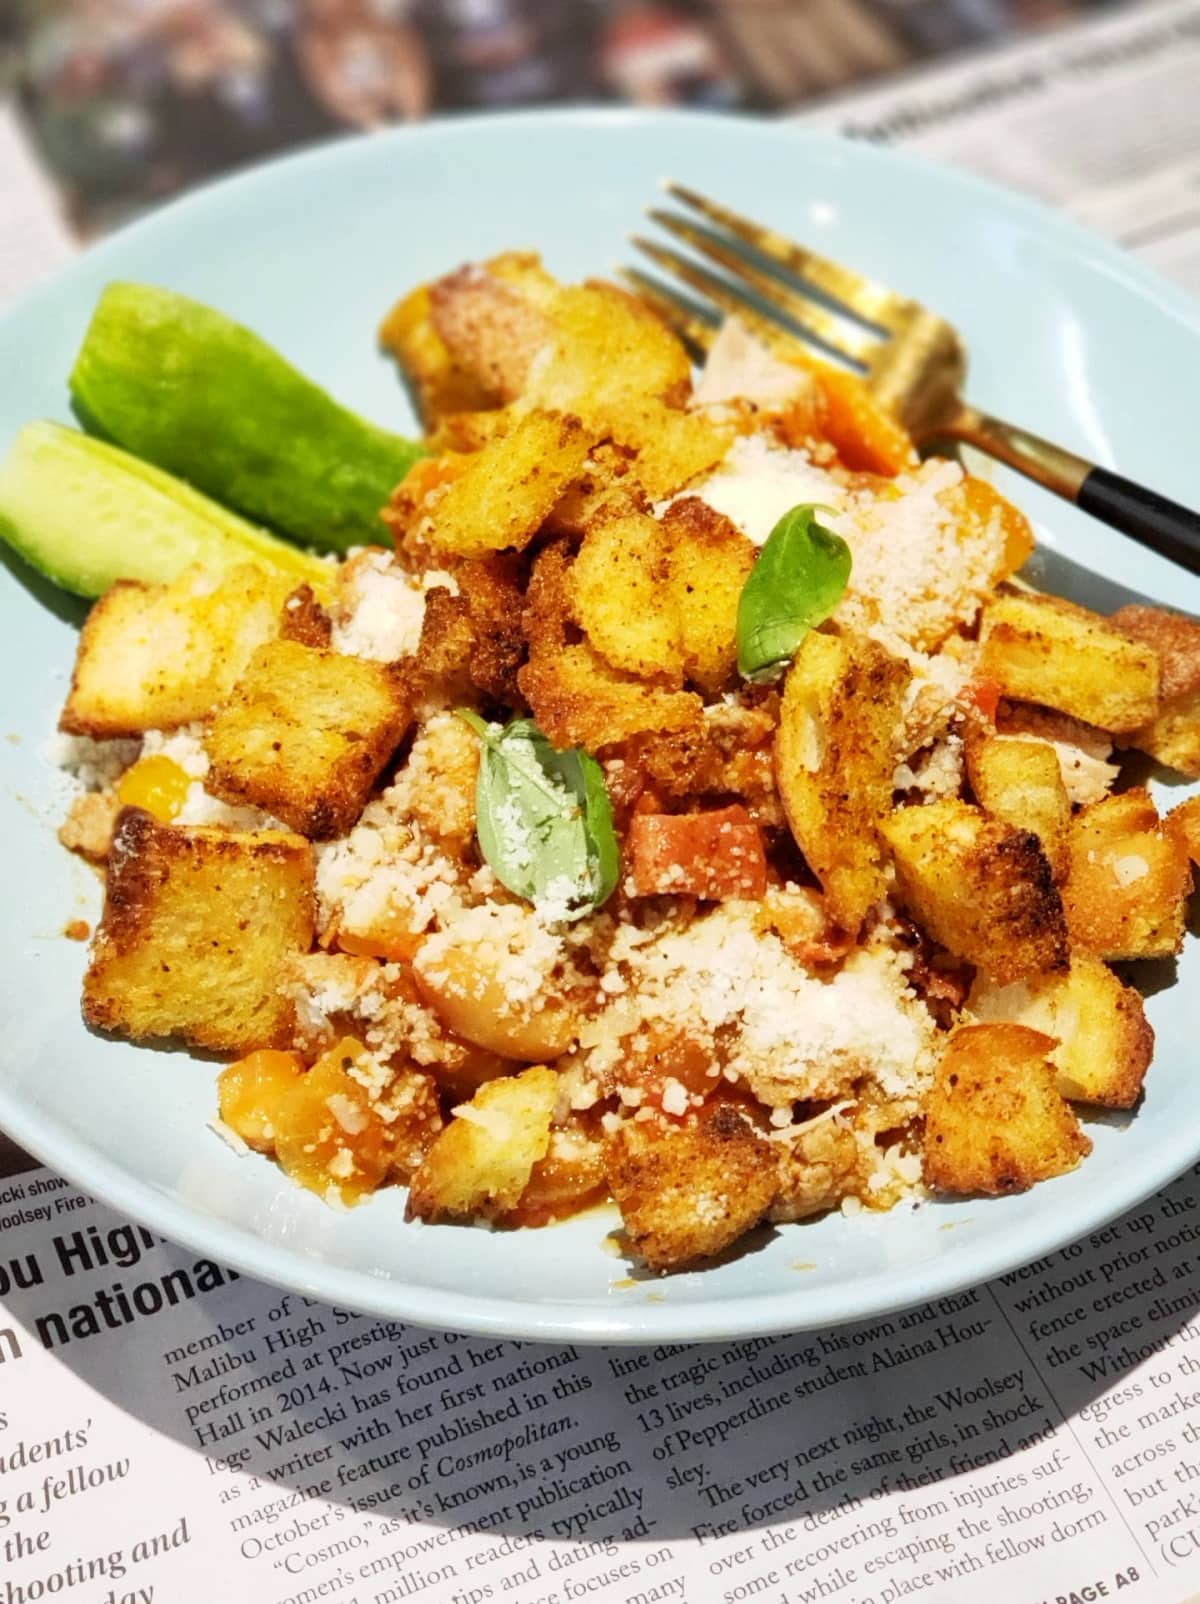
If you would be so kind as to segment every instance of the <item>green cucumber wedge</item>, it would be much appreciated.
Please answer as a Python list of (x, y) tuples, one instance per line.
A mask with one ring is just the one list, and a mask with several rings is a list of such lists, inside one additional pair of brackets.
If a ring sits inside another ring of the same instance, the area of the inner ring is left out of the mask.
[(193, 563), (220, 572), (250, 561), (295, 576), (296, 585), (307, 581), (319, 595), (327, 595), (333, 577), (328, 563), (253, 526), (176, 479), (110, 445), (53, 422), (36, 422), (23, 427), (0, 466), (0, 538), (42, 575), (62, 588), (84, 597), (99, 597), (117, 579), (135, 579), (150, 583), (168, 583)]
[(175, 292), (147, 285), (117, 282), (107, 286), (99, 300), (70, 378), (72, 399), (85, 425), (143, 459), (186, 480), (220, 502), (308, 547), (339, 552), (385, 539), (379, 513), (424, 447), (369, 423), (342, 407), (251, 331), (217, 311)]

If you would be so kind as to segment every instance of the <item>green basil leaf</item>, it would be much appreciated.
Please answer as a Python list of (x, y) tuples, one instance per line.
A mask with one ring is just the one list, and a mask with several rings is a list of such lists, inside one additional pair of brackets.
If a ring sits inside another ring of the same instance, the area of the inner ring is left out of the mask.
[(851, 553), (846, 541), (816, 521), (816, 513), (837, 510), (805, 503), (790, 510), (774, 527), (741, 591), (737, 617), (738, 671), (746, 680), (765, 681), (777, 678), (787, 667), (807, 631), (830, 615), (845, 592), (851, 569)]
[(498, 730), (465, 708), (459, 714), (478, 734), (483, 744), (476, 792), (477, 836), (483, 856), (501, 883), (554, 919), (574, 920), (601, 906), (615, 888), (619, 875), (619, 854), (611, 806), (600, 764), (582, 749), (556, 750), (532, 721), (521, 718)]

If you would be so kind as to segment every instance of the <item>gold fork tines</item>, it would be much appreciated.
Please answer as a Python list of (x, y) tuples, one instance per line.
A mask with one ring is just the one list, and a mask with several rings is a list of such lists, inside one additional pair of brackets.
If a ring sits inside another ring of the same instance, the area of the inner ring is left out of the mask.
[[(659, 207), (648, 216), (691, 255), (640, 235), (632, 241), (666, 278), (626, 269), (622, 274), (696, 352), (709, 351), (722, 315), (735, 315), (772, 348), (795, 347), (798, 340), (857, 367), (875, 398), (899, 419), (919, 447), (945, 438), (971, 444), (1173, 560), (1200, 572), (1200, 519), (1194, 513), (1022, 429), (985, 414), (962, 399), (966, 368), (966, 349), (954, 326), (919, 302), (755, 222), (679, 183), (667, 182), (666, 192), (704, 222)], [(674, 281), (685, 284), (692, 295), (680, 294)]]

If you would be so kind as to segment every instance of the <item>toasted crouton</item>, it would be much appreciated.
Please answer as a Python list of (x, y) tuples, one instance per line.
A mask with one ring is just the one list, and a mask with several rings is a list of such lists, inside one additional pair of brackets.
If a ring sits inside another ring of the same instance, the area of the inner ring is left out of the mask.
[(725, 689), (735, 675), (737, 610), (741, 592), (758, 555), (753, 545), (731, 521), (695, 496), (674, 501), (663, 513), (660, 523), (667, 550), (667, 568), (672, 606), (678, 626), (686, 678), (712, 696)]
[(207, 787), (228, 802), (249, 802), (262, 807), (301, 833), (320, 840), (346, 832), (360, 814), (375, 781), (407, 730), (412, 715), (392, 666), (278, 640), (261, 647), (206, 733), (205, 745), (211, 764)]
[(509, 433), (466, 459), (461, 471), (432, 508), (428, 541), (437, 552), (475, 558), (510, 548), (523, 549), (535, 535), (568, 485), (580, 472), (596, 435), (585, 430), (577, 417), (536, 410), (523, 417)]
[(550, 1139), (550, 1125), (558, 1093), (558, 1075), (545, 1067), (533, 1067), (520, 1074), (492, 1080), (481, 1086), (469, 1103), (458, 1106), (411, 1179), (407, 1217), (434, 1220), (477, 1217), (490, 1220), (501, 1218), (516, 1207), (536, 1165), (546, 1154)]
[(433, 321), (430, 288), (423, 285), (396, 302), (385, 319), (379, 333), (381, 345), (395, 357), (414, 393), (421, 420), (428, 430), (447, 413), (473, 412), (496, 404), (498, 397), (473, 370), (454, 358)]
[(477, 380), (482, 390), (508, 403), (521, 394), (535, 355), (553, 335), (554, 326), (547, 312), (529, 292), (528, 276), (534, 275), (543, 292), (539, 300), (554, 292), (554, 281), (537, 266), (536, 258), (527, 257), (528, 271), (524, 284), (518, 274), (515, 282), (495, 271), (496, 264), (467, 265), (433, 283), (428, 291), (432, 323), (454, 361)]
[(681, 405), (691, 390), (691, 363), (685, 347), (646, 304), (612, 284), (593, 282), (560, 290), (548, 307), (555, 329), (551, 344), (543, 350), (527, 381), (523, 398), (533, 405), (573, 412), (609, 433), (613, 408), (633, 398), (656, 398), (671, 406)]
[(1055, 598), (1014, 594), (999, 597), (984, 610), (978, 675), (996, 682), (1005, 696), (1047, 706), (1110, 732), (1128, 734), (1144, 726), (1158, 715), (1159, 662), (1156, 650), (1121, 633), (1100, 616)]
[(200, 1048), (236, 1052), (284, 1045), (290, 1036), (294, 1008), (279, 989), (284, 960), (311, 947), (314, 925), (312, 852), (307, 842), (286, 832), (243, 833), (225, 829), (160, 826), (146, 813), (131, 808), (120, 815), (110, 857), (106, 899), (83, 987), (83, 1013), (88, 1025), (135, 1039), (177, 1036)]
[(671, 603), (668, 541), (658, 522), (647, 514), (632, 512), (599, 516), (591, 522), (568, 577), (574, 619), (586, 633), (594, 646), (613, 667), (641, 677), (657, 677), (666, 686), (679, 689), (683, 681), (683, 650), (679, 622)]
[(990, 818), (980, 809), (953, 799), (897, 810), (881, 827), (894, 856), (898, 897), (909, 912), (937, 942), (1003, 984), (1036, 973), (1065, 970), (1068, 963), (1067, 929), (1062, 901), (1049, 864), (1035, 835)]
[(1131, 605), (1118, 609), (1109, 622), (1123, 633), (1157, 652), (1161, 665), (1160, 703), (1155, 717), (1128, 737), (1128, 743), (1189, 778), (1200, 778), (1200, 623), (1179, 614), (1151, 606)]
[(1111, 762), (1112, 741), (1104, 732), (1065, 714), (1027, 704), (1002, 700), (996, 710), (997, 733), (1045, 742), (1056, 756), (1069, 801), (1074, 805), (1083, 805), (1099, 800), (1108, 794), (1119, 773), (1119, 766)]
[(1191, 871), (1186, 847), (1178, 832), (1164, 829), (1148, 791), (1136, 789), (1095, 802), (1074, 817), (1069, 836), (1069, 874), (1063, 895), (1073, 947), (1106, 959), (1141, 959), (1173, 956), (1181, 950), (1185, 927), (1185, 902), (1191, 886)]
[(967, 771), (977, 800), (988, 814), (1018, 829), (1031, 830), (1038, 838), (1057, 880), (1061, 880), (1067, 868), (1067, 839), (1071, 818), (1071, 806), (1056, 752), (1047, 742), (998, 735), (981, 741), (968, 741), (966, 751)]
[(1200, 794), (1189, 798), (1172, 809), (1164, 821), (1166, 827), (1180, 844), (1184, 852), (1194, 866), (1200, 863)]
[(1121, 982), (1103, 962), (1087, 954), (1074, 955), (1068, 974), (1037, 977), (1002, 987), (979, 976), (967, 1000), (967, 1011), (982, 1022), (1007, 1021), (1024, 1025), (1057, 1039), (1052, 1054), (1058, 1092), (1070, 1100), (1123, 1109), (1135, 1105), (1152, 1055), (1154, 1037), (1139, 992)]
[(856, 933), (870, 907), (884, 894), (886, 858), (878, 831), (892, 803), (893, 737), (900, 720), (901, 701), (909, 676), (906, 667), (870, 639), (809, 631), (797, 652), (786, 680), (776, 744), (776, 776), (791, 831), (822, 886), (831, 915), (847, 932)]
[(291, 578), (249, 564), (217, 577), (194, 567), (167, 586), (152, 586), (133, 581), (118, 581), (93, 606), (81, 632), (71, 689), (59, 723), (63, 731), (100, 737), (139, 735), (149, 729), (169, 729), (205, 717), (236, 681), (256, 647), (278, 634), (282, 604), (294, 585)]
[(638, 398), (610, 404), (604, 413), (604, 426), (617, 446), (636, 454), (631, 471), (650, 501), (660, 501), (716, 467), (727, 454), (735, 434), (729, 423), (701, 414), (672, 408), (657, 399)]
[(1075, 1168), (1092, 1146), (1069, 1105), (1055, 1088), (1055, 1070), (1049, 1058), (1053, 1039), (1021, 1024), (1000, 1023), (962, 1026), (952, 1035), (926, 1098), (924, 1177), (927, 1185), (947, 1193), (997, 1195), (1024, 1190), (1035, 1183)]
[(720, 1253), (761, 1220), (778, 1192), (779, 1176), (775, 1150), (736, 1109), (726, 1104), (688, 1124), (667, 1125), (633, 1119), (622, 1122), (606, 1144), (606, 1169), (609, 1186), (634, 1249), (651, 1269), (667, 1272)]
[(700, 698), (693, 693), (662, 688), (611, 668), (586, 639), (570, 644), (568, 630), (573, 603), (568, 579), (570, 566), (562, 546), (549, 546), (537, 557), (527, 594), (523, 623), (529, 642), (529, 661), (518, 673), (518, 685), (547, 739), (559, 747), (582, 746), (593, 752), (637, 734), (699, 728), (702, 709)]

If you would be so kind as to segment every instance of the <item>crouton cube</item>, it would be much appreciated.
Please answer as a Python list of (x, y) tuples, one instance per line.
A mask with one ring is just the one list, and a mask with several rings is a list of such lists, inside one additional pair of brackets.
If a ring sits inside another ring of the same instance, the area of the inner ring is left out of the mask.
[(568, 576), (574, 620), (586, 632), (592, 644), (613, 667), (641, 677), (657, 677), (667, 686), (679, 688), (683, 681), (683, 651), (679, 621), (671, 604), (668, 541), (657, 521), (644, 513), (604, 514), (592, 521)]
[(604, 427), (618, 446), (637, 454), (631, 471), (650, 501), (656, 502), (674, 494), (699, 476), (711, 472), (726, 455), (735, 437), (731, 424), (700, 413), (681, 411), (653, 398), (638, 398), (610, 404), (604, 411)]
[(612, 668), (587, 640), (569, 643), (569, 629), (573, 604), (569, 582), (570, 563), (561, 546), (549, 546), (538, 556), (527, 593), (523, 623), (529, 642), (529, 660), (516, 677), (522, 694), (529, 704), (539, 726), (553, 744), (562, 748), (579, 745), (593, 752), (641, 733), (699, 728), (703, 704), (695, 693), (667, 689)]
[(1200, 623), (1179, 614), (1151, 606), (1132, 605), (1120, 608), (1109, 622), (1130, 638), (1155, 650), (1161, 663), (1160, 703), (1155, 717), (1128, 737), (1128, 743), (1189, 778), (1200, 778)]
[(987, 816), (982, 810), (954, 799), (895, 811), (881, 828), (894, 856), (897, 893), (902, 904), (935, 941), (1003, 984), (1036, 973), (1065, 970), (1068, 964), (1067, 928), (1061, 896), (1037, 837)]
[(481, 1086), (470, 1102), (453, 1109), (453, 1118), (434, 1142), (411, 1180), (407, 1217), (434, 1220), (462, 1218), (500, 1219), (516, 1207), (537, 1163), (546, 1155), (550, 1140), (550, 1126), (558, 1091), (557, 1073), (543, 1067), (533, 1067), (520, 1074), (492, 1080)]
[(661, 1271), (675, 1270), (721, 1253), (762, 1219), (778, 1192), (779, 1176), (775, 1150), (732, 1105), (725, 1104), (689, 1123), (676, 1125), (635, 1120), (624, 1120), (606, 1144), (606, 1176), (631, 1244), (650, 1269)]
[(247, 564), (218, 577), (194, 567), (165, 587), (119, 580), (93, 605), (81, 632), (71, 689), (59, 723), (62, 730), (101, 738), (142, 734), (149, 729), (168, 729), (206, 717), (237, 680), (256, 647), (278, 634), (282, 604), (293, 586), (293, 579)]
[(609, 422), (610, 409), (631, 398), (656, 398), (672, 406), (681, 406), (691, 391), (691, 362), (685, 347), (646, 304), (612, 284), (593, 282), (561, 289), (547, 307), (555, 329), (553, 340), (540, 356), (524, 389), (524, 399), (533, 405), (569, 411), (601, 426)]
[(1071, 817), (1071, 805), (1056, 752), (1048, 742), (997, 735), (977, 742), (968, 742), (966, 751), (967, 771), (976, 798), (987, 814), (1018, 829), (1031, 830), (1038, 838), (1057, 880), (1061, 880), (1067, 868), (1067, 840)]
[(1145, 790), (1136, 789), (1095, 802), (1074, 817), (1069, 836), (1069, 873), (1063, 896), (1072, 945), (1105, 959), (1147, 959), (1173, 956), (1181, 950), (1185, 927), (1185, 904), (1192, 882), (1187, 850), (1178, 832), (1162, 828), (1153, 800)]
[(856, 933), (870, 907), (885, 893), (886, 859), (878, 831), (892, 803), (893, 744), (901, 713), (901, 701), (909, 676), (906, 668), (872, 640), (810, 631), (805, 637), (787, 674), (776, 744), (776, 776), (788, 822), (799, 847), (822, 886), (831, 915), (847, 932)]
[(529, 275), (534, 275), (552, 298), (556, 285), (536, 264), (536, 258), (526, 258), (528, 273), (511, 281), (494, 270), (494, 264), (467, 265), (433, 283), (428, 290), (432, 323), (454, 361), (476, 379), (482, 389), (509, 403), (522, 393), (534, 356), (553, 336), (554, 326), (549, 315), (529, 292)]
[(1057, 1040), (1051, 1055), (1059, 1093), (1070, 1100), (1123, 1109), (1135, 1105), (1152, 1055), (1154, 1038), (1139, 992), (1123, 984), (1102, 961), (1087, 954), (1075, 954), (1067, 974), (1032, 978), (1003, 987), (978, 976), (967, 1002), (967, 1011), (982, 1022), (1012, 1022), (1033, 1028)]
[(631, 820), (627, 843), (631, 875), (638, 895), (683, 895), (705, 900), (742, 899), (759, 900), (766, 894), (766, 862), (761, 832), (744, 807), (737, 805), (709, 812), (672, 815), (640, 813)]
[(388, 665), (278, 640), (261, 647), (205, 734), (205, 745), (211, 764), (206, 786), (225, 801), (254, 803), (310, 838), (321, 839), (344, 834), (361, 813), (373, 785), (408, 728), (411, 715), (395, 671)]
[(1200, 864), (1200, 794), (1189, 798), (1171, 810), (1164, 822), (1167, 827), (1193, 865)]
[(437, 552), (475, 558), (508, 548), (523, 549), (535, 535), (566, 488), (580, 473), (596, 435), (585, 430), (577, 417), (536, 410), (523, 417), (510, 432), (466, 459), (463, 468), (431, 510), (428, 540)]
[(430, 286), (421, 286), (398, 301), (390, 310), (379, 331), (380, 344), (394, 356), (413, 391), (422, 423), (429, 429), (448, 413), (471, 412), (494, 405), (498, 398), (475, 371), (454, 358), (433, 321)]
[(666, 546), (668, 582), (673, 610), (678, 627), (686, 678), (713, 696), (726, 688), (736, 674), (736, 626), (739, 597), (758, 555), (754, 546), (731, 521), (696, 497), (685, 497), (672, 503), (662, 515), (661, 527)]
[(1018, 594), (999, 597), (984, 610), (978, 676), (995, 681), (1006, 696), (1047, 706), (1110, 732), (1128, 734), (1146, 725), (1157, 716), (1160, 672), (1157, 652), (1143, 643), (1130, 639), (1099, 616), (1055, 598)]
[(243, 833), (226, 829), (161, 826), (143, 811), (128, 809), (120, 815), (110, 857), (105, 905), (83, 984), (83, 1013), (88, 1025), (136, 1040), (175, 1036), (204, 1049), (237, 1052), (284, 1045), (289, 1040), (294, 1009), (280, 989), (284, 961), (312, 946), (314, 924), (312, 851), (305, 840), (285, 832)]
[(1073, 1170), (1092, 1148), (1071, 1107), (1055, 1088), (1055, 1071), (1049, 1057), (1054, 1045), (1052, 1038), (1020, 1024), (995, 1023), (959, 1027), (950, 1039), (925, 1102), (924, 1180), (929, 1186), (946, 1193), (998, 1195), (1027, 1189), (1037, 1182)]

